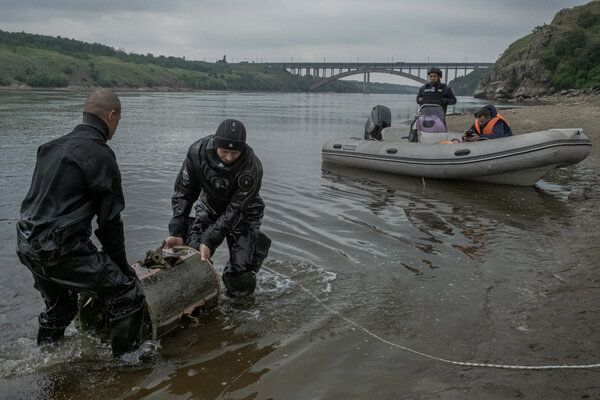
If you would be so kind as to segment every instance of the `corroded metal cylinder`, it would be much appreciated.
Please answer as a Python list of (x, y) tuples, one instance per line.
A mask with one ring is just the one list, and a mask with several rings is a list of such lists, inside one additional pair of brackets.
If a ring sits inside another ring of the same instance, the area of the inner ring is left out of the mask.
[(214, 268), (207, 262), (201, 261), (199, 253), (194, 249), (187, 247), (175, 247), (173, 255), (162, 252), (161, 257), (166, 262), (162, 263), (154, 258), (156, 264), (145, 267), (137, 264), (133, 266), (141, 282), (146, 299), (146, 304), (149, 318), (152, 325), (151, 338), (156, 339), (162, 337), (170, 331), (177, 328), (195, 316), (204, 308), (210, 308), (216, 306), (219, 293), (219, 280)]
[[(173, 248), (173, 252), (165, 252), (160, 249), (154, 252), (149, 251), (144, 260), (133, 265), (135, 271), (140, 280), (145, 296), (146, 314), (144, 326), (144, 339), (159, 339), (173, 330), (186, 325), (204, 310), (215, 307), (218, 303), (219, 291), (219, 280), (216, 272), (210, 263), (201, 261), (199, 253), (191, 248), (182, 246)], [(80, 300), (80, 309), (76, 323), (78, 328), (84, 330), (92, 330), (101, 334), (108, 333), (108, 322), (105, 313), (93, 299), (82, 296)]]

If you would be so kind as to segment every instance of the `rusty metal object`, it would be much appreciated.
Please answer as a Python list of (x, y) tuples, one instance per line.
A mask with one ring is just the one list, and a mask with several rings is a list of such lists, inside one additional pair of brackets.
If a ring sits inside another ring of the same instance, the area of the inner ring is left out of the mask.
[[(174, 247), (172, 252), (163, 251), (161, 246), (155, 251), (148, 251), (144, 259), (133, 265), (135, 271), (141, 283), (146, 299), (146, 319), (144, 331), (144, 339), (159, 339), (173, 330), (187, 325), (201, 314), (203, 310), (214, 308), (218, 304), (219, 290), (219, 278), (211, 263), (201, 261), (199, 254), (196, 250), (185, 246)], [(93, 330), (101, 334), (108, 329), (108, 322), (105, 315), (93, 299), (82, 297), (77, 322), (78, 328), (84, 330)]]

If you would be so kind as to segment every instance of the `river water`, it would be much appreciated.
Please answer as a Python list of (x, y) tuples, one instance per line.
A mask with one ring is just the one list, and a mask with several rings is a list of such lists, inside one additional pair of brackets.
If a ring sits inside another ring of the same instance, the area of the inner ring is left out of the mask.
[[(413, 95), (217, 93), (122, 93), (123, 119), (111, 144), (121, 168), (127, 206), (124, 215), (128, 256), (134, 262), (166, 238), (173, 182), (190, 143), (214, 131), (223, 118), (237, 118), (246, 124), (249, 142), (263, 162), (265, 174), (261, 192), (266, 204), (263, 228), (274, 244), (259, 278), (259, 286), (252, 301), (233, 302), (222, 296), (218, 308), (194, 325), (153, 345), (160, 347), (144, 362), (125, 364), (112, 361), (109, 345), (69, 327), (66, 340), (56, 348), (39, 348), (35, 345), (36, 319), (43, 303), (26, 268), (20, 265), (15, 254), (15, 229), (20, 203), (29, 186), (38, 145), (68, 132), (78, 121), (86, 93), (55, 91), (0, 91), (2, 191), (0, 198), (0, 398), (93, 399), (425, 399), (586, 398), (600, 396), (599, 369), (535, 371), (472, 368), (444, 363), (397, 347), (401, 345), (442, 359), (520, 365), (590, 364), (599, 362), (599, 306), (569, 282), (585, 282), (586, 271), (597, 265), (597, 236), (584, 226), (590, 215), (598, 222), (598, 209), (567, 200), (570, 189), (591, 184), (599, 163), (596, 147), (584, 163), (548, 175), (532, 189), (471, 183), (428, 181), (321, 165), (320, 149), (324, 141), (337, 137), (360, 136), (370, 108), (379, 103), (392, 108), (394, 125), (408, 120), (415, 111)], [(460, 98), (455, 111), (469, 111), (482, 104), (471, 98)], [(213, 258), (221, 268), (227, 258), (224, 245)]]

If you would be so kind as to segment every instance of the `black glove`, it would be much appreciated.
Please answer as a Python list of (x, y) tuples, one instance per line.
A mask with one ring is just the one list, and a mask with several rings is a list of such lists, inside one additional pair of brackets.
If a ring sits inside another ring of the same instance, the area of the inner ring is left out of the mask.
[(126, 256), (126, 252), (123, 250), (113, 254), (108, 254), (111, 259), (120, 269), (123, 274), (131, 278), (136, 279), (138, 278), (134, 270), (128, 262)]

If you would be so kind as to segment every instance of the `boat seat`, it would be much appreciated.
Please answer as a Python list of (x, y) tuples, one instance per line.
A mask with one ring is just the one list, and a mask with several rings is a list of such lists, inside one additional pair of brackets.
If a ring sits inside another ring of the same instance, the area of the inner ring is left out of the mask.
[(407, 137), (409, 132), (407, 127), (387, 127), (382, 130), (382, 140), (385, 142), (400, 142), (407, 141)]
[(424, 115), (417, 118), (417, 128), (420, 132), (435, 133), (447, 133), (447, 128), (444, 121), (435, 115)]

